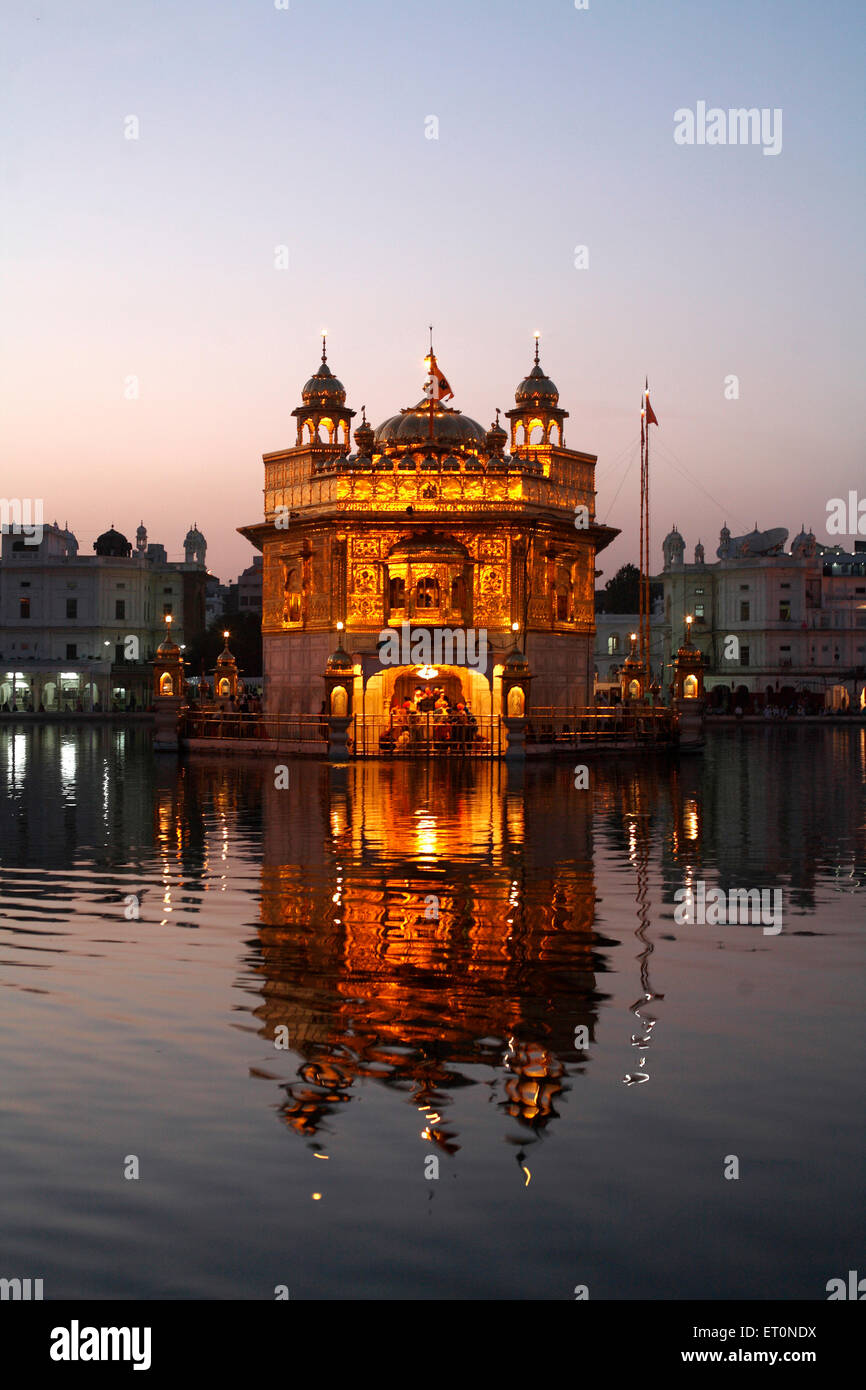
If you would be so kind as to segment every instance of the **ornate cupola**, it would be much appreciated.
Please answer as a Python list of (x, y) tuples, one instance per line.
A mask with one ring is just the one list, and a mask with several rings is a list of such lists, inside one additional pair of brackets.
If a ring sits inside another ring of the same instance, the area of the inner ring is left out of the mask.
[(354, 430), (354, 440), (358, 450), (358, 457), (363, 458), (371, 458), (373, 453), (374, 431), (366, 419), (365, 406), (362, 406), (362, 423)]
[(516, 407), (505, 413), (511, 424), (511, 449), (529, 449), (553, 445), (564, 446), (564, 421), (569, 413), (559, 408), (559, 395), (558, 388), (542, 369), (539, 356), (539, 336), (536, 332), (534, 365), (529, 374), (518, 385), (515, 395)]
[(238, 673), (237, 662), (228, 645), (229, 631), (225, 629), (223, 633), (225, 646), (217, 659), (215, 672), (214, 691), (217, 699), (223, 699), (235, 697), (238, 692)]
[(629, 655), (622, 664), (620, 675), (621, 697), (624, 703), (635, 702), (645, 698), (646, 688), (646, 673), (637, 651), (638, 634), (632, 633), (630, 637), (631, 645)]
[(321, 363), (315, 374), (308, 379), (302, 390), (302, 404), (291, 413), (297, 420), (297, 443), (331, 448), (348, 454), (350, 441), (350, 423), (356, 412), (346, 407), (346, 389), (332, 373), (327, 362), (326, 337), (323, 333)]
[(663, 545), (664, 566), (666, 570), (684, 565), (685, 543), (675, 524), (664, 540)]
[(486, 445), (490, 456), (502, 456), (509, 437), (499, 422), (500, 410), (496, 407), (496, 418), (486, 436)]

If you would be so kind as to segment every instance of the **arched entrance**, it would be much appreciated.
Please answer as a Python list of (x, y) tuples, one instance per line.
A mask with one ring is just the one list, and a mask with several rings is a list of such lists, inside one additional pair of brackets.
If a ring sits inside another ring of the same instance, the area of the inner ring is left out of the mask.
[[(404, 756), (423, 757), (457, 755), (498, 756), (501, 742), (498, 715), (493, 717), (491, 690), (485, 674), (472, 668), (447, 665), (435, 668), (414, 666), (381, 668), (368, 678), (354, 709), (357, 748), (361, 756)], [(403, 706), (408, 699), (413, 707), (404, 713)], [(446, 710), (441, 699), (442, 695), (451, 707)]]
[(362, 695), (363, 713), (368, 716), (388, 716), (395, 706), (407, 699), (413, 699), (416, 688), (427, 691), (443, 690), (447, 699), (456, 704), (461, 701), (470, 705), (474, 715), (488, 717), (491, 713), (491, 691), (485, 674), (469, 667), (445, 666), (430, 668), (413, 666), (383, 668), (369, 677)]

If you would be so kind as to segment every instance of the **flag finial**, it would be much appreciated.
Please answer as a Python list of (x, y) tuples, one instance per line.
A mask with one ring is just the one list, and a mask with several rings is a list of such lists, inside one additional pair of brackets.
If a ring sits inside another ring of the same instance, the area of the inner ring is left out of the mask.
[(534, 334), (535, 342), (535, 355), (534, 362), (536, 366), (540, 365), (539, 360), (539, 349), (540, 331), (536, 330)]
[(324, 363), (327, 361), (326, 350), (327, 330), (323, 330), (322, 335), (322, 362)]

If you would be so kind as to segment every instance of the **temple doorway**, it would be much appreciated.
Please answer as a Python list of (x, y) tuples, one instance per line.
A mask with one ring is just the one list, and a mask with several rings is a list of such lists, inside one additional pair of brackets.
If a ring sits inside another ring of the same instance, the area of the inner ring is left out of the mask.
[[(356, 692), (356, 712), (371, 716), (389, 717), (391, 711), (406, 700), (413, 701), (415, 690), (444, 691), (445, 698), (455, 705), (462, 701), (471, 706), (473, 713), (479, 716), (490, 717), (492, 713), (492, 697), (490, 685), (485, 674), (472, 668), (448, 665), (435, 668), (428, 668), (416, 666), (386, 667), (372, 674), (367, 680), (363, 692)], [(359, 708), (358, 693), (361, 697)]]
[(397, 677), (390, 701), (390, 708), (395, 708), (408, 700), (414, 700), (416, 690), (420, 688), (427, 699), (435, 696), (436, 692), (442, 691), (449, 702), (455, 706), (461, 701), (465, 702), (467, 698), (463, 688), (463, 684), (459, 674), (455, 669), (439, 671), (435, 676), (425, 680), (412, 671), (404, 671)]

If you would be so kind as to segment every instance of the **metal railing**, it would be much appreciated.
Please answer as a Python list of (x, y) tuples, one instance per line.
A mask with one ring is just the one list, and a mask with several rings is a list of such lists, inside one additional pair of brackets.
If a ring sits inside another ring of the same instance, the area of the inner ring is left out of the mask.
[(279, 743), (303, 743), (328, 745), (328, 721), (326, 716), (273, 714), (207, 710), (203, 711), (188, 711), (182, 716), (181, 737), (221, 740), (255, 740)]
[(439, 717), (434, 712), (410, 713), (406, 722), (392, 720), (389, 715), (355, 715), (352, 720), (350, 754), (356, 757), (386, 757), (405, 758), (448, 757), (498, 758), (505, 752), (505, 740), (500, 718), (491, 716), (474, 716), (466, 724)]
[(671, 740), (674, 724), (674, 712), (667, 708), (640, 707), (636, 708), (597, 708), (566, 713), (545, 709), (530, 710), (526, 722), (526, 744), (563, 744), (567, 746), (626, 743), (667, 743)]

